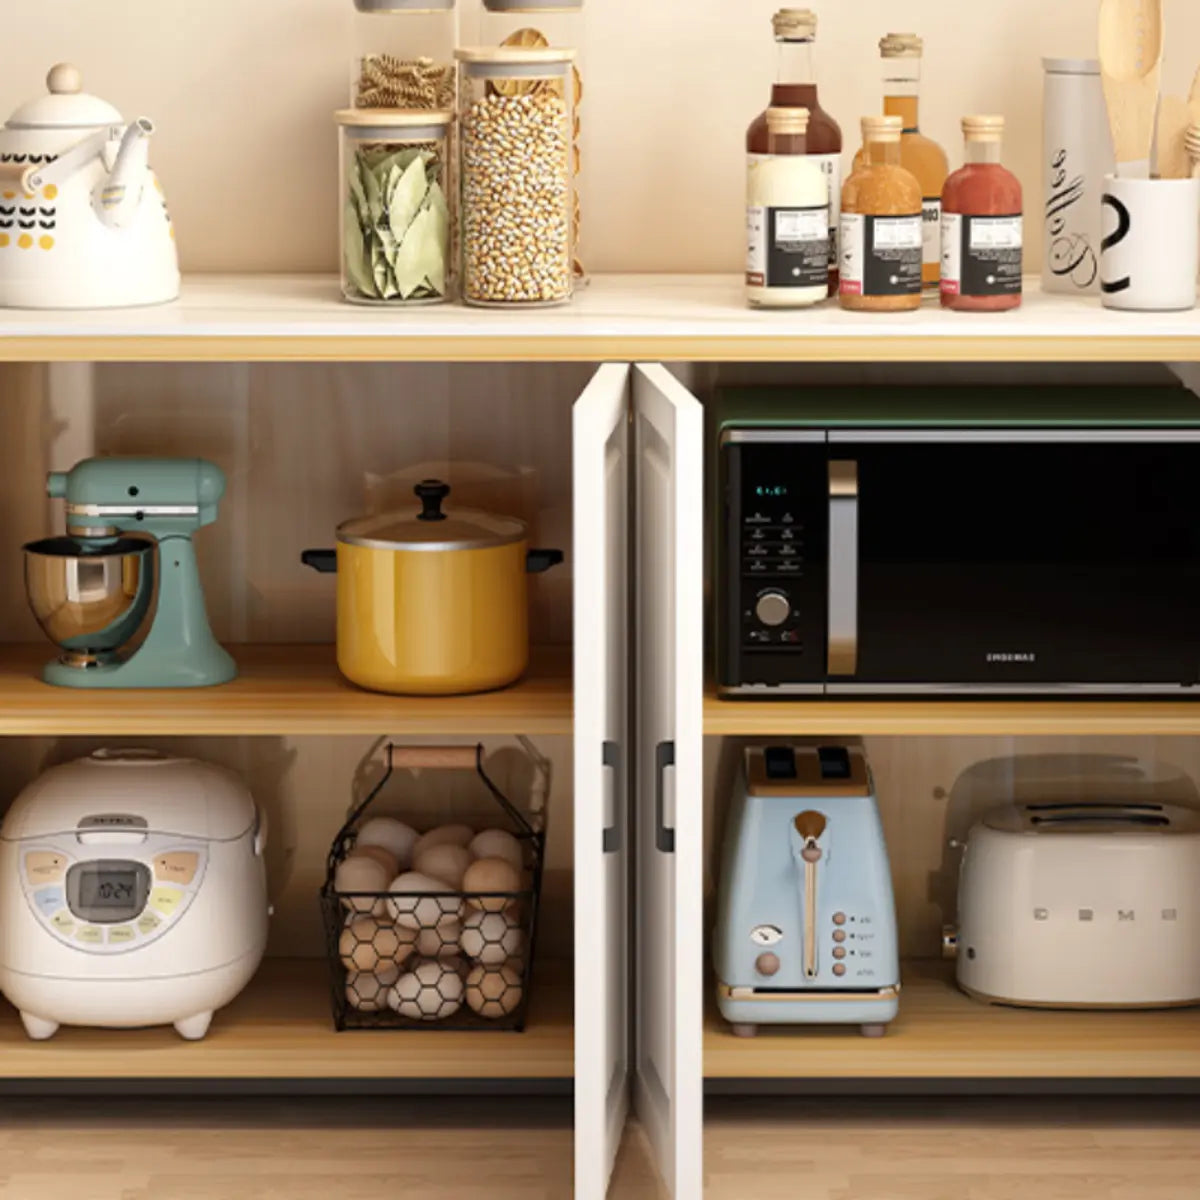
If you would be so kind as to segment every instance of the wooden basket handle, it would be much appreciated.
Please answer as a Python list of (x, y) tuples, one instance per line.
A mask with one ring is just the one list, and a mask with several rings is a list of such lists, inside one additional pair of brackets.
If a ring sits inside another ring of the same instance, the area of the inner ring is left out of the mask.
[(458, 769), (475, 770), (478, 762), (478, 746), (393, 746), (390, 751), (392, 766), (397, 769)]

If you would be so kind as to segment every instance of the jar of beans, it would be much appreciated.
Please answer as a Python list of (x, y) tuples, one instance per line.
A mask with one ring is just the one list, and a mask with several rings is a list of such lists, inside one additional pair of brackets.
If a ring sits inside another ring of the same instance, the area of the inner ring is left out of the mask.
[(456, 76), (453, 55), (457, 35), (455, 0), (354, 0), (355, 12), (351, 73), (350, 104), (357, 108), (454, 109)]
[(458, 49), (462, 272), (462, 296), (467, 304), (506, 306), (549, 305), (569, 302), (573, 293), (573, 190), (574, 49), (545, 47)]

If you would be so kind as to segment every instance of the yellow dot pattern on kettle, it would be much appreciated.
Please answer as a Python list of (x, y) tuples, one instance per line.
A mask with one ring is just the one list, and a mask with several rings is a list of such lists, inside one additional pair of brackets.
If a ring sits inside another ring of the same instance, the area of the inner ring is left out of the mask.
[(10, 245), (11, 239), (9, 234), (5, 233), (0, 233), (0, 248), (6, 248)]
[(43, 191), (44, 198), (51, 201), (56, 200), (58, 193), (58, 189), (56, 185), (52, 184), (46, 186)]
[(5, 191), (2, 193), (4, 200), (12, 200), (16, 198), (16, 193), (12, 191)]
[(48, 251), (52, 250), (55, 244), (55, 241), (53, 237), (49, 235), (43, 235), (39, 240), (39, 245), (43, 250)]
[(28, 234), (22, 234), (19, 239), (18, 244), (22, 249), (28, 249), (32, 247), (34, 243), (32, 236)]

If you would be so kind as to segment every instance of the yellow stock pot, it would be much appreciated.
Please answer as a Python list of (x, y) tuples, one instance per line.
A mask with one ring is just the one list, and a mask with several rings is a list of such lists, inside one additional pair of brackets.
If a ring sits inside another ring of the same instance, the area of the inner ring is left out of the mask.
[(305, 550), (301, 560), (319, 571), (337, 571), (337, 651), (339, 668), (348, 680), (373, 691), (418, 695), (448, 695), (472, 693), (504, 687), (518, 679), (528, 666), (528, 574), (545, 571), (563, 560), (561, 550), (529, 550), (525, 522), (474, 510), (442, 511), (451, 488), (436, 480), (427, 480), (414, 487), (421, 508), (358, 518), (339, 525), (336, 550)]

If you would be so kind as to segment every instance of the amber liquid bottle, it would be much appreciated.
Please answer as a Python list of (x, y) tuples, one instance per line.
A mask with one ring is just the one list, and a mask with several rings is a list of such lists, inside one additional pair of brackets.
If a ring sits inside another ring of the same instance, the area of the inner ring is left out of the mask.
[[(838, 290), (837, 239), (842, 178), (841, 161), (843, 142), (841, 129), (833, 117), (820, 106), (816, 82), (814, 49), (817, 27), (817, 16), (807, 9), (784, 9), (774, 14), (773, 23), (778, 52), (777, 81), (772, 89), (769, 108), (803, 108), (808, 110), (807, 153), (818, 161), (829, 180), (831, 205), (829, 296), (836, 295)], [(771, 152), (766, 109), (751, 124), (747, 134), (747, 151), (752, 161)]]
[(940, 279), (941, 196), (949, 170), (947, 155), (937, 143), (919, 132), (919, 94), (923, 40), (914, 34), (887, 34), (880, 42), (884, 83), (884, 115), (901, 117), (903, 129), (900, 146), (900, 164), (918, 179), (922, 190), (924, 223), (923, 286), (937, 289)]

